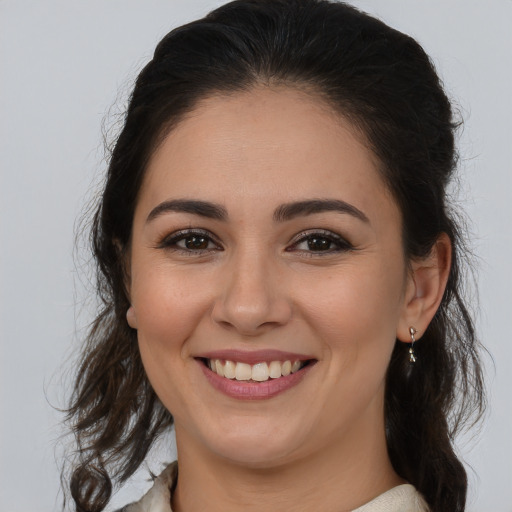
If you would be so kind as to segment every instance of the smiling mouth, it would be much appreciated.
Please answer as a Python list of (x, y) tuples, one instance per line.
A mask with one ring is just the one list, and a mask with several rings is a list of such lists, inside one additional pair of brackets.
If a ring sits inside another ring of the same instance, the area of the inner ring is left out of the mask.
[(252, 365), (245, 363), (228, 360), (202, 358), (201, 360), (206, 367), (219, 376), (231, 380), (250, 382), (264, 382), (279, 379), (298, 372), (307, 366), (313, 364), (317, 360), (297, 360), (293, 361), (289, 360), (281, 361), (260, 362)]

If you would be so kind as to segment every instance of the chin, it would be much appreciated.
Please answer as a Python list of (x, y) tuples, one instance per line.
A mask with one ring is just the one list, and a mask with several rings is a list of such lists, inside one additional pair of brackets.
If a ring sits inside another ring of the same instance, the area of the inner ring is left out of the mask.
[(224, 445), (217, 447), (217, 454), (230, 462), (247, 468), (258, 469), (264, 469), (278, 466), (284, 464), (292, 459), (290, 450), (283, 446), (278, 446), (274, 443), (270, 443), (263, 441), (260, 443), (253, 440), (246, 441), (240, 440), (240, 442), (232, 444), (229, 446)]
[(255, 429), (255, 425), (250, 426), (241, 424), (238, 428), (223, 428), (217, 430), (218, 435), (211, 437), (211, 431), (207, 433), (205, 441), (212, 452), (234, 464), (250, 468), (268, 468), (283, 464), (295, 458), (304, 441), (298, 432), (293, 432), (288, 429), (280, 429), (273, 426), (261, 426)]

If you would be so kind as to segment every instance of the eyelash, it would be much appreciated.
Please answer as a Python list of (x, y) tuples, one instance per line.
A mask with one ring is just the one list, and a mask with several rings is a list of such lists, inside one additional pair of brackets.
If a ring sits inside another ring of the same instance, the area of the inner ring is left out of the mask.
[[(292, 243), (286, 250), (287, 252), (302, 251), (304, 256), (309, 257), (320, 257), (327, 254), (346, 252), (353, 250), (354, 248), (348, 241), (339, 235), (331, 231), (320, 229), (316, 229), (303, 232), (297, 235), (296, 239)], [(329, 247), (327, 250), (323, 250), (317, 251), (296, 249), (297, 246), (305, 242), (307, 243), (315, 239), (327, 240), (329, 244), (333, 244), (337, 247), (333, 249)]]
[[(181, 230), (173, 233), (165, 238), (158, 244), (158, 248), (172, 250), (192, 255), (201, 255), (209, 252), (213, 250), (219, 251), (223, 250), (210, 232), (204, 230), (192, 229), (185, 230)], [(196, 250), (185, 247), (177, 246), (178, 242), (193, 238), (194, 237), (202, 238), (206, 240), (208, 244), (211, 242), (215, 244), (217, 248), (213, 249), (209, 248)]]
[[(331, 231), (319, 229), (314, 229), (303, 232), (297, 235), (290, 245), (286, 248), (286, 252), (302, 252), (305, 257), (320, 257), (326, 254), (330, 254), (350, 251), (354, 249), (352, 245), (342, 237)], [(184, 253), (190, 256), (199, 256), (212, 251), (223, 251), (221, 245), (212, 235), (208, 230), (188, 229), (175, 232), (165, 238), (158, 244), (158, 248), (176, 251)], [(309, 242), (315, 239), (325, 240), (331, 245), (337, 246), (333, 249), (330, 247), (325, 250), (312, 251), (314, 250), (296, 249), (300, 244)], [(203, 239), (209, 244), (213, 243), (215, 248), (196, 249), (177, 246), (179, 242), (194, 238), (195, 237)]]

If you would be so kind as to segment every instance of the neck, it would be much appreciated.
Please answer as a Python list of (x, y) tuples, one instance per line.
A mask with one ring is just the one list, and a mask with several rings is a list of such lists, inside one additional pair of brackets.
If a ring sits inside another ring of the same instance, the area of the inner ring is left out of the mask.
[(360, 429), (351, 429), (352, 434), (325, 444), (325, 448), (290, 460), (284, 463), (262, 468), (247, 467), (240, 463), (228, 460), (206, 450), (177, 427), (176, 432), (179, 461), (179, 476), (173, 503), (173, 512), (223, 512), (227, 510), (234, 512), (278, 511), (301, 512), (321, 510), (325, 512), (336, 512), (355, 509), (391, 488), (404, 482), (393, 470), (387, 452), (383, 426), (378, 430), (366, 421), (367, 431), (362, 433)]

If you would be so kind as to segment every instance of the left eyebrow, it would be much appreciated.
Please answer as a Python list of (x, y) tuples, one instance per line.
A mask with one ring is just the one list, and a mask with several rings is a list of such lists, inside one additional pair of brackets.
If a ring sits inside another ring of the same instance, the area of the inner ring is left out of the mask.
[(332, 211), (350, 215), (366, 223), (370, 223), (368, 217), (360, 210), (354, 206), (344, 201), (335, 199), (315, 199), (283, 204), (274, 211), (273, 218), (274, 222), (282, 222), (290, 220), (299, 216), (303, 216)]

